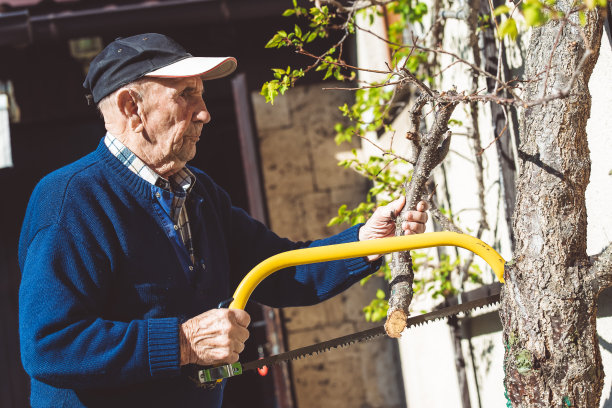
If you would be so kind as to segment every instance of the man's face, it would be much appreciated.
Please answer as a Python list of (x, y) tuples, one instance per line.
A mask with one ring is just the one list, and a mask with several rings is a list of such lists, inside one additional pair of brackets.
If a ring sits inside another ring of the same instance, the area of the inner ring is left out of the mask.
[(142, 110), (140, 114), (144, 129), (143, 134), (150, 146), (147, 161), (158, 167), (170, 168), (170, 174), (175, 173), (196, 155), (196, 144), (199, 140), (203, 125), (209, 122), (211, 118), (203, 99), (203, 83), (200, 77), (189, 77), (187, 78), (149, 78), (142, 83)]

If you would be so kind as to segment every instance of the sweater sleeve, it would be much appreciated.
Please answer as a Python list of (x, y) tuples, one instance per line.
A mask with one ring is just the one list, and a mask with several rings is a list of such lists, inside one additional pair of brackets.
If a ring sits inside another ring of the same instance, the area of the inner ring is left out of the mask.
[[(376, 271), (381, 265), (381, 260), (370, 263), (363, 257), (296, 266), (284, 269), (276, 272), (265, 279), (256, 289), (253, 294), (253, 300), (275, 307), (304, 306), (318, 303), (338, 294), (363, 278)], [(320, 240), (304, 242), (293, 242), (278, 236), (240, 209), (232, 207), (232, 243), (233, 259), (239, 259), (240, 267), (234, 283), (234, 288), (246, 273), (264, 259), (281, 252), (303, 248), (337, 244), (358, 241), (358, 234), (361, 224), (352, 227), (336, 235)]]
[(21, 354), (24, 368), (33, 378), (56, 387), (69, 388), (91, 388), (117, 386), (179, 374), (178, 318), (155, 318), (123, 322), (105, 318), (104, 306), (114, 301), (108, 289), (110, 270), (109, 261), (59, 226), (53, 225), (42, 229), (33, 237), (21, 261), (22, 277), (19, 296), (19, 315)]

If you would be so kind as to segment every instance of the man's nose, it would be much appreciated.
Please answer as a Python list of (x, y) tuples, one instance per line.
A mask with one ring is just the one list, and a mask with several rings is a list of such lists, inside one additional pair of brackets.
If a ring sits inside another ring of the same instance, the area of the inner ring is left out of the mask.
[(202, 122), (205, 124), (211, 121), (211, 116), (207, 109), (206, 104), (202, 101), (194, 112), (193, 117), (193, 121), (197, 121)]

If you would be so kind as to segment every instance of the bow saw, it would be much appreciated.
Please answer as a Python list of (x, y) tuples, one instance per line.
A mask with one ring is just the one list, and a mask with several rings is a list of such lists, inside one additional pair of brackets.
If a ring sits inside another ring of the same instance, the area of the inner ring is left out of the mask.
[[(281, 253), (264, 260), (249, 272), (237, 287), (229, 309), (243, 309), (256, 286), (273, 273), (285, 268), (299, 265), (402, 251), (442, 246), (457, 246), (471, 251), (483, 258), (490, 266), (501, 283), (505, 283), (503, 279), (505, 260), (491, 247), (479, 239), (470, 235), (451, 232), (434, 232), (414, 235), (395, 237), (301, 249)], [(357, 342), (370, 340), (385, 333), (384, 324), (377, 327), (323, 342), (249, 362), (243, 364), (239, 362), (213, 367), (196, 366), (192, 379), (197, 383), (204, 386), (217, 384), (225, 378), (239, 375), (246, 371), (318, 353)], [(484, 297), (437, 310), (429, 313), (408, 318), (406, 322), (406, 328), (454, 315), (498, 302), (500, 296), (498, 287)]]

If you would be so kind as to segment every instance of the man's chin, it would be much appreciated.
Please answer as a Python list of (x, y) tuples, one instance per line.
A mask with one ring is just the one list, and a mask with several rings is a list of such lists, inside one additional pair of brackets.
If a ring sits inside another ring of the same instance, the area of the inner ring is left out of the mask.
[(180, 160), (185, 162), (186, 163), (192, 160), (195, 156), (197, 151), (194, 144), (193, 149), (187, 149), (179, 156)]

